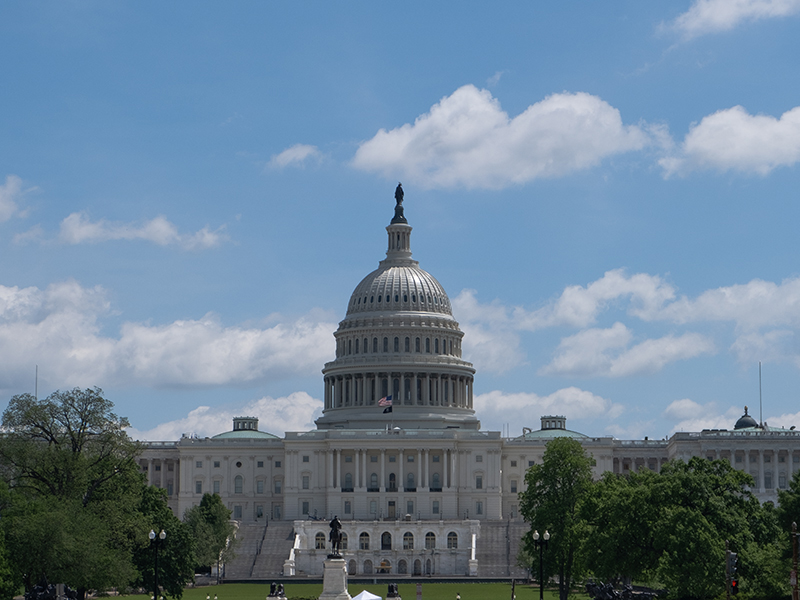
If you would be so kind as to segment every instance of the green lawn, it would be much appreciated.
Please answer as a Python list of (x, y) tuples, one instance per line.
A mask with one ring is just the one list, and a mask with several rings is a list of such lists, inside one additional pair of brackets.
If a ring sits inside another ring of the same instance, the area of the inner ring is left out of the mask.
[[(462, 600), (511, 600), (511, 585), (502, 583), (422, 583), (423, 600), (454, 600), (459, 592)], [(184, 600), (205, 600), (208, 593), (213, 600), (216, 593), (218, 600), (265, 600), (269, 592), (269, 584), (224, 584), (224, 585), (186, 589), (183, 596)], [(322, 584), (292, 583), (284, 583), (287, 598), (316, 598), (322, 591)], [(384, 598), (387, 591), (387, 582), (379, 584), (352, 584), (348, 585), (350, 595), (354, 596), (365, 589)], [(516, 600), (539, 600), (539, 588), (516, 584)], [(416, 600), (416, 583), (399, 583), (399, 592), (404, 600)], [(545, 590), (545, 600), (558, 600), (557, 592)]]

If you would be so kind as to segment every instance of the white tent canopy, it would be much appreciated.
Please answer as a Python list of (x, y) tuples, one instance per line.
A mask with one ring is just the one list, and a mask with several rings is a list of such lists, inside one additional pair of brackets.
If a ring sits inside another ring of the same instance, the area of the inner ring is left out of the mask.
[(353, 597), (352, 600), (382, 600), (381, 596), (373, 594), (366, 590)]

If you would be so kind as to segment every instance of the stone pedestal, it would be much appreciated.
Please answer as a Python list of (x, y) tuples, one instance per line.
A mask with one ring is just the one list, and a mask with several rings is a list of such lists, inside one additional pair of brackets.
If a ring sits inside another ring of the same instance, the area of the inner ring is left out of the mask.
[(352, 600), (347, 589), (347, 579), (346, 564), (344, 560), (340, 558), (327, 558), (323, 564), (323, 591), (317, 600)]
[(469, 576), (474, 577), (478, 576), (478, 561), (474, 559), (472, 559), (468, 561), (469, 569)]

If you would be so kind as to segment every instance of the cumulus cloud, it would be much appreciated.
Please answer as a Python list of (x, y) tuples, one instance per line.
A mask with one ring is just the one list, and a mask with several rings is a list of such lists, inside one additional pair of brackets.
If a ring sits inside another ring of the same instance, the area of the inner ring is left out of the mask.
[(597, 165), (605, 158), (645, 147), (653, 141), (640, 126), (623, 124), (619, 111), (598, 97), (585, 93), (568, 93), (554, 94), (530, 106), (518, 116), (510, 118), (490, 92), (466, 84), (443, 99), (413, 122), (389, 131), (382, 130), (359, 146), (352, 163), (355, 168), (380, 173), (387, 177), (413, 179), (418, 185), (434, 188), (498, 189), (540, 178), (556, 177)]
[(139, 240), (148, 241), (161, 246), (176, 245), (188, 250), (196, 250), (216, 247), (228, 239), (224, 226), (213, 231), (207, 226), (192, 234), (179, 234), (177, 227), (165, 217), (160, 215), (151, 220), (140, 224), (130, 223), (113, 223), (102, 219), (93, 223), (85, 213), (76, 212), (71, 214), (61, 222), (58, 240), (62, 243), (74, 245), (88, 243), (96, 243), (115, 240)]
[(314, 429), (314, 420), (322, 414), (323, 402), (304, 392), (295, 392), (285, 397), (273, 398), (267, 396), (244, 403), (238, 406), (211, 407), (201, 406), (189, 412), (186, 417), (160, 424), (149, 430), (139, 430), (133, 427), (127, 430), (129, 435), (134, 439), (145, 441), (164, 441), (180, 439), (182, 435), (204, 437), (211, 437), (231, 429), (234, 416), (256, 416), (259, 420), (259, 430), (281, 436), (288, 431), (306, 431)]
[(15, 175), (7, 175), (4, 184), (0, 185), (0, 223), (5, 222), (13, 217), (20, 215), (18, 201), (24, 193), (22, 186), (22, 179)]
[(702, 405), (688, 398), (672, 401), (662, 414), (665, 420), (673, 422), (670, 433), (681, 431), (700, 431), (704, 429), (728, 429), (742, 415), (742, 408), (730, 407), (721, 412), (714, 401)]
[(45, 289), (0, 286), (0, 359), (4, 366), (0, 373), (0, 390), (15, 393), (28, 384), (34, 364), (42, 365), (42, 384), (53, 388), (95, 385), (104, 386), (132, 384), (158, 387), (173, 386), (183, 387), (237, 385), (317, 373), (319, 365), (330, 358), (335, 322), (315, 313), (289, 320), (273, 314), (269, 326), (225, 326), (211, 314), (197, 320), (182, 320), (160, 325), (127, 322), (122, 325), (118, 336), (102, 335), (101, 329), (111, 309), (105, 290), (99, 287), (85, 288), (73, 280), (50, 285)]
[(627, 327), (618, 321), (609, 329), (588, 329), (562, 340), (552, 362), (540, 370), (540, 374), (557, 375), (621, 377), (656, 372), (670, 363), (714, 352), (714, 344), (710, 339), (695, 333), (688, 333), (678, 336), (669, 335), (656, 339), (648, 339), (638, 344), (631, 346), (633, 335)]
[(690, 39), (705, 34), (731, 30), (743, 22), (763, 19), (789, 16), (800, 12), (800, 0), (695, 0), (688, 11), (678, 16), (672, 24), (673, 28), (682, 34), (685, 39)]
[(322, 158), (322, 154), (316, 146), (298, 143), (290, 147), (278, 154), (272, 156), (268, 164), (269, 168), (280, 169), (291, 166), (302, 167), (311, 162), (319, 162)]
[[(600, 417), (615, 418), (622, 413), (623, 407), (595, 394), (576, 387), (567, 387), (545, 396), (540, 396), (534, 393), (507, 393), (496, 391), (475, 395), (474, 406), (481, 418), (485, 428), (490, 422), (496, 427), (506, 420), (509, 414), (530, 415), (535, 419), (535, 415), (550, 414), (557, 414), (576, 419), (592, 419)], [(518, 420), (516, 425), (520, 427), (524, 426), (539, 429), (539, 422)]]
[(698, 170), (734, 171), (764, 175), (779, 167), (791, 166), (800, 161), (800, 107), (795, 107), (777, 118), (767, 115), (751, 115), (740, 105), (704, 117), (698, 124), (692, 126), (676, 154), (662, 158), (659, 162), (667, 176)]

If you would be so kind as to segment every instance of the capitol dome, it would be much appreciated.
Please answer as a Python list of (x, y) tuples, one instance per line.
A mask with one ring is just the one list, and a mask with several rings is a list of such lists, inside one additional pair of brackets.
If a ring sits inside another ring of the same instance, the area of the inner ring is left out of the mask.
[(385, 259), (357, 285), (349, 300), (345, 317), (334, 335), (336, 342), (336, 359), (324, 366), (325, 404), (322, 417), (316, 421), (317, 428), (378, 429), (393, 427), (424, 429), (453, 428), (479, 429), (472, 404), (473, 366), (461, 358), (462, 331), (453, 317), (451, 303), (442, 285), (412, 258), (410, 243), (411, 227), (403, 215), (402, 198), (395, 208), (395, 215), (388, 227), (388, 247)]

